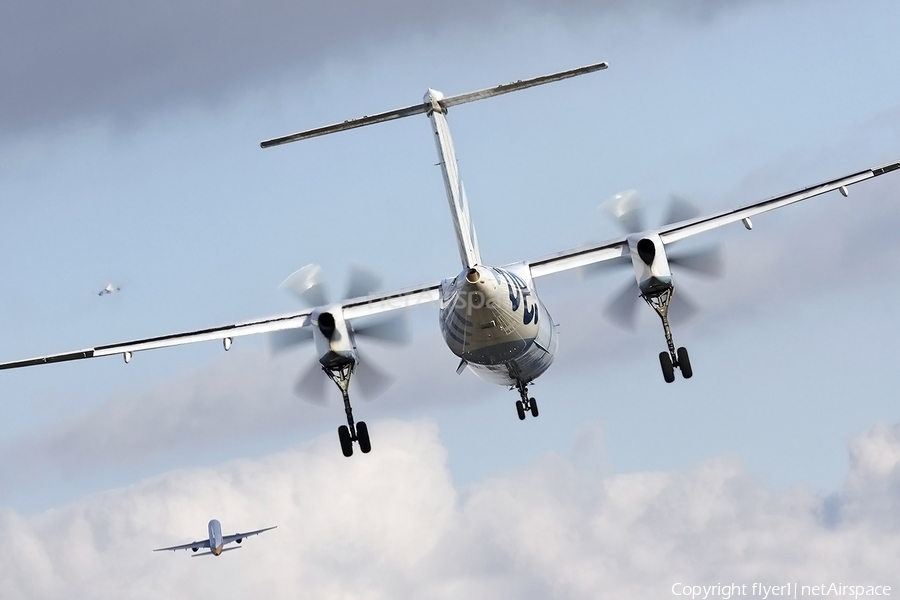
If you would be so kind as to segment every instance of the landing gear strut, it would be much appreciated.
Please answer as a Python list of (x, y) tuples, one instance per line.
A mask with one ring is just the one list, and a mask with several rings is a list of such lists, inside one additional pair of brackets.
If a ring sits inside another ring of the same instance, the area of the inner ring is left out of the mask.
[(516, 408), (519, 419), (524, 421), (527, 412), (531, 412), (533, 417), (538, 417), (539, 413), (537, 403), (534, 398), (529, 398), (527, 386), (528, 385), (517, 379), (516, 388), (519, 392), (521, 399), (516, 401)]
[(343, 425), (338, 428), (339, 438), (343, 455), (349, 458), (353, 453), (353, 441), (358, 442), (360, 451), (364, 453), (370, 452), (371, 446), (366, 424), (362, 421), (354, 423), (353, 415), (348, 392), (350, 380), (355, 368), (355, 362), (348, 362), (336, 366), (322, 367), (324, 371), (340, 389), (343, 398), (347, 420), (347, 425)]
[(668, 312), (674, 288), (670, 286), (658, 291), (640, 295), (655, 311), (661, 319), (668, 348), (668, 352), (660, 352), (659, 357), (660, 363), (664, 378), (667, 383), (672, 383), (675, 379), (674, 368), (680, 368), (683, 378), (690, 379), (693, 374), (688, 353), (684, 347), (679, 347), (676, 351), (668, 319)]

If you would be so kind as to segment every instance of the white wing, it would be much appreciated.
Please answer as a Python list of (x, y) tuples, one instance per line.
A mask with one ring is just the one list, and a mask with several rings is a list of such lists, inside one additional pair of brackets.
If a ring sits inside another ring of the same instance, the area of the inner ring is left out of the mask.
[[(860, 182), (895, 170), (900, 169), (900, 161), (880, 166), (815, 185), (790, 193), (731, 210), (668, 225), (656, 230), (665, 244), (707, 231), (829, 192), (842, 189), (845, 193), (847, 187)], [(625, 236), (603, 243), (563, 252), (529, 261), (532, 276), (537, 277), (621, 257), (628, 254)]]
[(240, 323), (187, 332), (173, 334), (114, 344), (74, 351), (0, 363), (0, 370), (120, 354), (130, 358), (131, 353), (140, 351), (212, 340), (218, 340), (300, 327), (308, 325), (310, 310), (306, 311)]
[(192, 549), (197, 548), (209, 548), (209, 540), (207, 539), (205, 540), (192, 542), (187, 544), (163, 548), (155, 549), (152, 551), (172, 551)]
[[(156, 337), (37, 357), (0, 363), (0, 370), (114, 355), (123, 355), (128, 361), (134, 352), (214, 340), (228, 340), (236, 337), (305, 327), (310, 325), (309, 317), (313, 309), (295, 313), (199, 330), (166, 335)], [(347, 300), (342, 304), (345, 318), (352, 319), (438, 300), (440, 291), (440, 282), (386, 293), (381, 293)]]
[(223, 544), (226, 544), (255, 535), (257, 535), (263, 532), (268, 531), (277, 527), (278, 526), (274, 526), (244, 533), (238, 533), (226, 536), (223, 536)]

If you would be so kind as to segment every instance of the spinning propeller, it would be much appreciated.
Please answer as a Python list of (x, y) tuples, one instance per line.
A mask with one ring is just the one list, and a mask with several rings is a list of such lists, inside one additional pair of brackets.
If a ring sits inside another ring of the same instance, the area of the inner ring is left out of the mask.
[[(626, 234), (636, 234), (642, 232), (653, 233), (646, 228), (640, 198), (635, 190), (628, 190), (615, 195), (600, 206), (617, 221)], [(700, 250), (676, 252), (663, 251), (669, 265), (680, 267), (690, 272), (709, 277), (720, 276), (722, 271), (722, 259), (720, 246)], [(630, 282), (616, 294), (604, 310), (605, 316), (615, 323), (629, 329), (634, 328), (635, 310), (641, 299), (641, 295), (635, 288), (635, 284)], [(662, 226), (694, 218), (702, 214), (693, 204), (682, 198), (672, 195)], [(697, 311), (694, 305), (686, 300), (679, 286), (679, 293), (673, 294), (669, 318), (673, 325), (690, 319)], [(653, 262), (657, 250), (655, 244), (648, 243), (645, 251), (641, 252), (639, 241), (638, 250), (641, 260), (648, 265)], [(623, 260), (620, 264), (631, 267), (630, 261)], [(588, 272), (596, 270), (588, 267)]]
[[(353, 324), (343, 321), (340, 304), (344, 300), (365, 296), (377, 290), (381, 284), (381, 278), (373, 272), (358, 265), (351, 265), (347, 287), (340, 301), (333, 304), (329, 302), (321, 267), (311, 264), (300, 269), (288, 277), (279, 287), (293, 293), (305, 307), (315, 309), (311, 315), (312, 325), (318, 329), (326, 343), (345, 330), (348, 335), (347, 353), (353, 358), (355, 378), (364, 397), (371, 399), (383, 392), (392, 382), (392, 378), (366, 361), (359, 360), (355, 336), (390, 343), (404, 343), (409, 341), (408, 325), (402, 313), (396, 313), (391, 316), (356, 320)], [(294, 386), (295, 394), (312, 403), (325, 405), (326, 399), (325, 390), (328, 377), (322, 371), (331, 353), (317, 347), (320, 353), (319, 360), (312, 362), (302, 373)], [(309, 327), (273, 332), (270, 336), (270, 348), (275, 354), (314, 340), (314, 331)]]

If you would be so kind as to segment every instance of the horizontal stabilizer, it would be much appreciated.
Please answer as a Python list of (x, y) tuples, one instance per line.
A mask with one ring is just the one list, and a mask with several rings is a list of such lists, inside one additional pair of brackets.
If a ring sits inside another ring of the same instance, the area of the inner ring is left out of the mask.
[[(213, 552), (209, 551), (199, 553), (191, 554), (191, 557), (197, 557), (202, 556), (213, 555)], [(236, 547), (226, 548), (222, 549), (221, 553), (228, 552), (228, 551), (237, 550), (243, 548), (240, 546), (234, 546)]]
[[(429, 101), (381, 113), (346, 120), (342, 122), (260, 142), (261, 147), (266, 148), (346, 130), (428, 112), (432, 107)], [(445, 108), (491, 97), (535, 86), (553, 82), (608, 68), (606, 61), (582, 67), (525, 80), (521, 80), (478, 91), (443, 98), (439, 103)]]
[(607, 62), (602, 62), (582, 67), (525, 80), (519, 80), (506, 84), (502, 84), (496, 87), (445, 98), (440, 103), (446, 108), (462, 104), (532, 87), (602, 70), (609, 68)]

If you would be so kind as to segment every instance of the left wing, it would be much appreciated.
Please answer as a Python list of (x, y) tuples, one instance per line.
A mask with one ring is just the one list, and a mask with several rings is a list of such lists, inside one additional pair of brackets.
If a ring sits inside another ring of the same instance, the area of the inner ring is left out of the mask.
[(227, 350), (230, 346), (230, 340), (235, 337), (308, 326), (311, 310), (305, 310), (297, 313), (194, 331), (173, 334), (121, 343), (101, 346), (75, 351), (0, 363), (0, 370), (120, 354), (129, 362), (133, 352), (174, 346), (212, 340), (224, 340)]
[(232, 535), (222, 536), (223, 544), (227, 544), (255, 535), (257, 535), (263, 532), (268, 531), (277, 527), (276, 525), (271, 527), (265, 528), (249, 532), (243, 533), (237, 533)]
[[(226, 351), (231, 345), (231, 340), (236, 337), (305, 327), (311, 325), (310, 316), (316, 309), (310, 309), (299, 312), (200, 330), (173, 334), (80, 350), (0, 363), (0, 370), (120, 354), (128, 363), (134, 352), (214, 340), (223, 340)], [(438, 300), (440, 295), (440, 282), (386, 293), (379, 293), (347, 300), (341, 304), (346, 319), (358, 318)]]
[[(900, 169), (900, 162), (894, 162), (808, 187), (791, 193), (775, 197), (739, 208), (664, 226), (655, 231), (665, 244), (676, 241), (779, 208), (835, 190), (840, 190), (846, 197), (848, 186)], [(533, 277), (537, 277), (584, 266), (625, 256), (629, 253), (625, 236), (600, 244), (563, 252), (533, 260), (528, 262)]]
[(207, 539), (201, 541), (197, 541), (186, 544), (163, 548), (155, 549), (152, 551), (174, 551), (181, 550), (205, 548), (209, 548), (209, 540)]

